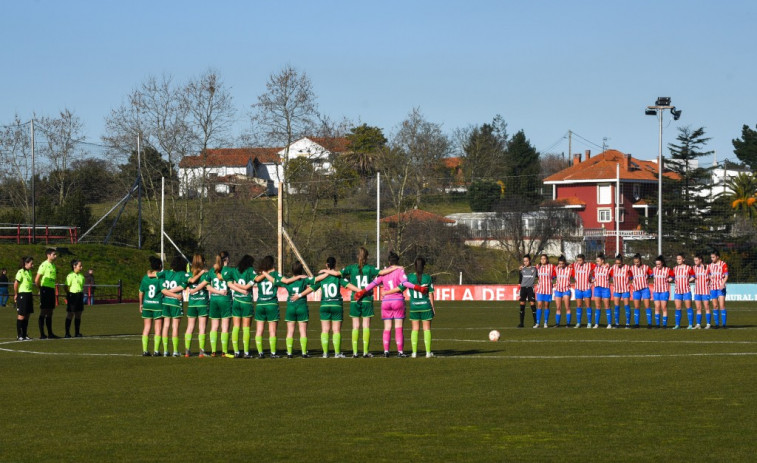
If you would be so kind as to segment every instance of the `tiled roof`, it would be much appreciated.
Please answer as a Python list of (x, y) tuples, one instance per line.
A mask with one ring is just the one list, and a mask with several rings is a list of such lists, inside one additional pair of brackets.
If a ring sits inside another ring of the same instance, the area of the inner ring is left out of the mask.
[(564, 206), (582, 207), (586, 207), (586, 202), (582, 201), (578, 197), (574, 196), (569, 196), (571, 197), (562, 198), (557, 200), (557, 202)]
[(349, 151), (349, 140), (345, 137), (306, 137), (310, 140), (318, 144), (327, 150), (333, 153), (341, 153)]
[(257, 158), (260, 163), (280, 163), (280, 158), (278, 152), (282, 148), (220, 148), (218, 149), (207, 149), (204, 155), (186, 156), (180, 161), (179, 166), (183, 168), (196, 167), (218, 167), (222, 166), (231, 167), (242, 167), (246, 166), (249, 160), (253, 160)]
[(454, 169), (459, 168), (462, 164), (462, 158), (460, 157), (449, 157), (447, 158), (443, 158), (442, 161), (445, 168)]
[[(616, 150), (609, 150), (573, 165), (546, 178), (543, 183), (572, 181), (576, 182), (584, 180), (589, 181), (601, 179), (616, 179), (616, 166), (620, 163), (620, 180), (656, 181), (657, 163), (650, 161), (646, 161), (631, 157), (628, 158), (628, 168), (626, 168), (626, 160), (628, 155)], [(678, 178), (678, 174), (665, 170), (664, 175), (669, 178)]]
[(407, 211), (400, 214), (397, 214), (381, 219), (381, 222), (386, 223), (408, 222), (413, 221), (429, 222), (452, 223), (456, 221), (442, 216), (418, 209), (412, 209), (414, 210)]

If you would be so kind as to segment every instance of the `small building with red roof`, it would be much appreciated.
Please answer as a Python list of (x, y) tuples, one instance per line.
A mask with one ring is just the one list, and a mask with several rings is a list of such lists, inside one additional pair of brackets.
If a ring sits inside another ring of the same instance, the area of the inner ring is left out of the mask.
[[(645, 239), (653, 239), (654, 235), (643, 232), (640, 226), (642, 218), (656, 214), (656, 208), (648, 203), (649, 198), (657, 196), (658, 167), (656, 162), (638, 159), (617, 150), (607, 150), (593, 157), (587, 149), (584, 160), (579, 153), (575, 155), (571, 166), (544, 179), (544, 185), (552, 188), (552, 199), (575, 211), (582, 219), (587, 253), (602, 251), (609, 255), (617, 253), (615, 246), (615, 236), (620, 236), (621, 250), (624, 240)], [(663, 175), (672, 178), (678, 178), (674, 172), (666, 170)]]

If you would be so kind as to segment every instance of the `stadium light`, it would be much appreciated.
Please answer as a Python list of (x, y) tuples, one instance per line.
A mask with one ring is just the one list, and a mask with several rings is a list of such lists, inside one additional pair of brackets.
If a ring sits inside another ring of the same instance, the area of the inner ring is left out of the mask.
[(677, 110), (675, 106), (671, 106), (671, 97), (658, 97), (654, 106), (648, 106), (645, 111), (645, 115), (658, 117), (659, 126), (658, 147), (658, 255), (662, 255), (662, 184), (663, 172), (662, 143), (663, 113), (666, 109), (670, 110), (674, 120), (677, 121), (680, 117), (683, 111)]

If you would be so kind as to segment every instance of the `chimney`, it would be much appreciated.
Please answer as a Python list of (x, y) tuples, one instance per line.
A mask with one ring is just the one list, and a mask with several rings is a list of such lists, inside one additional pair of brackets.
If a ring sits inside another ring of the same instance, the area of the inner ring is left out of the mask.
[(588, 160), (589, 160), (591, 156), (591, 152), (590, 150), (586, 150), (585, 153), (585, 159)]
[(626, 171), (630, 171), (630, 166), (631, 154), (626, 154), (625, 158), (624, 156), (624, 161), (623, 166)]
[(579, 153), (574, 153), (573, 156), (573, 165), (576, 165), (580, 163), (581, 161), (581, 154)]

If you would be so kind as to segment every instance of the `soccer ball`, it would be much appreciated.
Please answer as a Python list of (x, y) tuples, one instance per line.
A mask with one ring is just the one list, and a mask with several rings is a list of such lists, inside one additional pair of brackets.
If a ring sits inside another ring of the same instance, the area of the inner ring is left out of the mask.
[(496, 330), (492, 330), (489, 334), (489, 340), (495, 342), (499, 340), (500, 338), (500, 332)]

